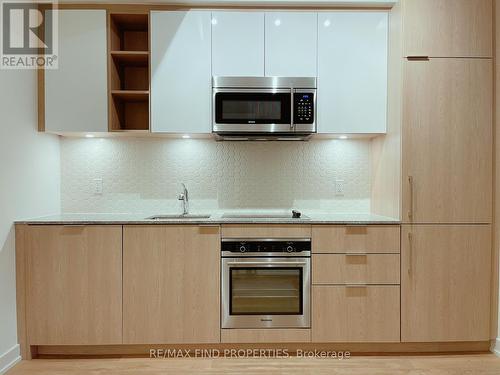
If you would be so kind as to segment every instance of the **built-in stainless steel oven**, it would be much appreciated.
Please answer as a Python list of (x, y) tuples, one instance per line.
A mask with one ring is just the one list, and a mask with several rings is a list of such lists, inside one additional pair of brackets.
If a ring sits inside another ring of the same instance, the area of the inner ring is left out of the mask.
[(221, 136), (249, 136), (253, 135), (268, 136), (307, 136), (316, 132), (316, 78), (312, 77), (213, 77), (213, 132)]
[(310, 239), (222, 239), (222, 328), (310, 328), (310, 263), (311, 243)]

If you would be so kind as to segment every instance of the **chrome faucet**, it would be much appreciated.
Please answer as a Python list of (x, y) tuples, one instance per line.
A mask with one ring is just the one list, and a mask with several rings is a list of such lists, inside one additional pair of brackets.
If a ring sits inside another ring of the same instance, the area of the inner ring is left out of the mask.
[(183, 188), (183, 192), (177, 195), (178, 200), (182, 200), (183, 202), (183, 215), (188, 215), (189, 213), (189, 202), (188, 191), (185, 184), (183, 183), (181, 183), (181, 184)]

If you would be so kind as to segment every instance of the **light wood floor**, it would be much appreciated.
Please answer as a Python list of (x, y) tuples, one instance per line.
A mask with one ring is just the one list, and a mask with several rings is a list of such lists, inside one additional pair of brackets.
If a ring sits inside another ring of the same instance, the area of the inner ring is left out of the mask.
[(8, 375), (84, 375), (108, 375), (181, 374), (281, 374), (380, 375), (500, 375), (500, 359), (491, 354), (476, 355), (411, 356), (405, 357), (398, 356), (384, 357), (356, 356), (347, 360), (290, 358), (284, 359), (136, 359), (42, 359), (21, 362), (8, 372)]

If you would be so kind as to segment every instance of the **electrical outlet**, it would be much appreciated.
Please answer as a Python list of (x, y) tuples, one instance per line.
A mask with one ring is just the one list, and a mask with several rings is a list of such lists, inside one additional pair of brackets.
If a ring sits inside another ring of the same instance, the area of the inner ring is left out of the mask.
[(345, 192), (345, 181), (341, 179), (337, 179), (335, 182), (335, 195), (338, 196), (344, 196)]
[(103, 193), (103, 179), (101, 178), (97, 178), (93, 180), (93, 187), (94, 195), (102, 195)]

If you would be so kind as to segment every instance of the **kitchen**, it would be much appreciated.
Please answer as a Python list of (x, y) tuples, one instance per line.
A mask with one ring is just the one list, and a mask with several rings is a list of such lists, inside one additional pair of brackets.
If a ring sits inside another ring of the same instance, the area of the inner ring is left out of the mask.
[[(245, 365), (250, 373), (267, 361), (270, 372), (317, 372), (357, 368), (359, 374), (379, 368), (368, 359), (376, 353), (388, 372), (393, 365), (409, 374), (412, 356), (425, 374), (453, 363), (453, 372), (496, 373), (500, 369), (498, 329), (498, 242), (496, 185), (496, 71), (495, 20), (499, 8), (493, 0), (322, 1), (209, 1), (140, 3), (70, 2), (35, 4), (34, 12), (43, 18), (43, 41), (58, 65), (36, 70), (7, 67), (1, 70), (2, 215), (1, 279), (0, 373), (91, 371), (103, 366), (111, 373), (122, 373), (138, 365), (156, 371), (203, 371), (199, 366), (233, 373)], [(234, 358), (174, 358), (154, 362), (150, 350), (244, 353)], [(342, 354), (342, 359), (302, 358), (300, 353), (319, 351)], [(11, 16), (8, 27), (22, 8), (10, 1)], [(278, 349), (281, 355), (259, 356), (259, 350)]]

